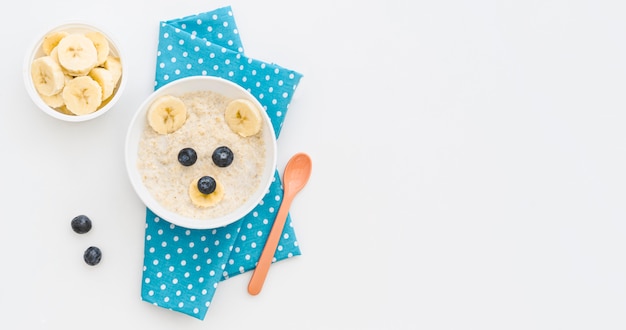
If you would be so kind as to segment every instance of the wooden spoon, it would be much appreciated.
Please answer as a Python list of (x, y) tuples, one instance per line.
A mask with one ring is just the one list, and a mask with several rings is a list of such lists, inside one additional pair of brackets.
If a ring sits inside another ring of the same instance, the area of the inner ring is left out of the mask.
[(289, 210), (292, 201), (296, 195), (307, 183), (311, 173), (312, 167), (312, 163), (310, 157), (304, 153), (297, 153), (288, 162), (285, 168), (283, 176), (283, 185), (284, 191), (283, 198), (276, 217), (263, 250), (250, 280), (248, 287), (248, 292), (252, 295), (257, 295), (261, 290), (271, 264), (282, 233)]

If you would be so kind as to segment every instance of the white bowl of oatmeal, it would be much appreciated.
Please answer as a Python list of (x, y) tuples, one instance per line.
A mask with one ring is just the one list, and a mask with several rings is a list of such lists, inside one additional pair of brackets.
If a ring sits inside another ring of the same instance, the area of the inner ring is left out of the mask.
[(111, 34), (98, 27), (82, 22), (69, 22), (54, 27), (44, 32), (33, 44), (26, 54), (23, 71), (26, 90), (37, 107), (45, 113), (60, 120), (71, 122), (82, 122), (102, 116), (114, 106), (121, 96), (127, 81), (121, 51), (117, 42), (112, 38)]
[[(195, 229), (208, 229), (221, 227), (237, 221), (253, 210), (266, 194), (274, 178), (276, 166), (276, 143), (275, 132), (270, 120), (261, 104), (246, 90), (237, 84), (221, 78), (204, 76), (195, 76), (175, 80), (153, 92), (141, 105), (132, 120), (126, 136), (125, 157), (126, 167), (132, 186), (145, 205), (161, 218), (179, 226)], [(233, 130), (225, 115), (226, 108), (234, 102), (245, 102), (258, 111), (260, 124), (256, 133), (246, 136)], [(213, 157), (223, 146), (230, 150), (232, 163), (220, 164)], [(212, 177), (215, 191), (200, 193), (199, 178)], [(180, 106), (170, 102), (169, 97), (184, 105), (185, 113), (183, 123), (177, 122), (175, 129), (168, 125), (180, 119), (181, 114), (171, 110)], [(153, 123), (160, 118), (157, 111), (164, 117), (171, 116), (161, 122)], [(188, 153), (183, 153), (183, 149), (193, 150), (192, 162)]]

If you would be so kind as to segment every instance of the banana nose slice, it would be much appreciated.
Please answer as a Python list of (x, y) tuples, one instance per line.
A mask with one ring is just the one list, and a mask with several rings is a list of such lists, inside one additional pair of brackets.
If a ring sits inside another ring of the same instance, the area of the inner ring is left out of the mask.
[(198, 184), (199, 178), (191, 182), (189, 186), (189, 194), (192, 204), (198, 207), (202, 208), (206, 208), (215, 205), (220, 202), (223, 198), (225, 193), (223, 185), (218, 181), (216, 179), (216, 186), (214, 191), (209, 194), (205, 194), (201, 192), (198, 188)]
[(187, 118), (187, 112), (186, 107), (183, 101), (177, 97), (170, 95), (164, 95), (156, 99), (150, 106), (147, 113), (148, 124), (159, 134), (168, 134), (174, 132), (184, 125)]
[(82, 34), (71, 34), (61, 39), (57, 45), (58, 51), (58, 59), (61, 66), (66, 69), (69, 74), (76, 76), (80, 76), (88, 74), (89, 71), (97, 65), (98, 61), (98, 53), (93, 41)]
[(252, 102), (244, 99), (235, 99), (228, 104), (224, 114), (226, 122), (232, 131), (244, 137), (252, 136), (258, 133), (261, 129), (262, 119), (260, 111)]

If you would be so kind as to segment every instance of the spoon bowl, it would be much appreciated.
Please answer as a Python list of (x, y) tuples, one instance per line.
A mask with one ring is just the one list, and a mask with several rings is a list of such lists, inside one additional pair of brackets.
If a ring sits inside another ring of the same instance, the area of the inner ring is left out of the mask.
[(307, 183), (311, 173), (312, 167), (312, 162), (309, 156), (303, 153), (298, 153), (291, 158), (287, 164), (283, 176), (284, 195), (283, 202), (287, 197), (291, 198), (295, 197), (295, 194), (301, 190)]

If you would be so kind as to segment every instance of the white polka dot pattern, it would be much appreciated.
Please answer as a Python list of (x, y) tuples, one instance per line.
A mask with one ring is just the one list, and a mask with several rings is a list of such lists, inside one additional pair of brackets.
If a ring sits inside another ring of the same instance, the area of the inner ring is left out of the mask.
[(201, 15), (196, 19), (179, 20), (161, 23), (159, 44), (157, 56), (157, 74), (155, 84), (156, 89), (170, 82), (187, 76), (200, 75), (217, 76), (235, 82), (246, 89), (259, 100), (268, 114), (278, 136), (282, 127), (283, 121), (293, 94), (302, 75), (294, 71), (278, 66), (247, 57), (242, 53), (243, 47), (240, 43), (239, 34), (229, 7), (223, 7), (218, 14)]
[[(216, 229), (203, 230), (189, 229), (175, 226), (147, 209), (146, 214), (142, 299), (155, 305), (184, 313), (199, 319), (204, 319), (220, 281), (253, 270), (261, 253), (282, 198), (282, 184), (277, 170), (269, 190), (257, 207), (242, 219), (230, 225)], [(259, 99), (272, 121), (278, 137), (289, 103), (302, 75), (294, 71), (247, 57), (243, 53), (243, 48), (230, 7), (223, 7), (216, 10), (161, 23), (156, 72), (155, 89), (179, 78), (196, 75), (208, 75), (221, 77), (239, 84)], [(301, 254), (300, 250), (289, 214), (275, 255), (274, 262)]]

